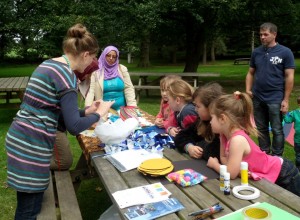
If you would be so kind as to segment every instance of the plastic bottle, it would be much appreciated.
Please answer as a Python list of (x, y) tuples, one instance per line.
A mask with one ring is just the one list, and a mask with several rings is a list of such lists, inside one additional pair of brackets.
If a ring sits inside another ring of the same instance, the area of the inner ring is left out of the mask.
[(230, 173), (226, 172), (224, 175), (224, 195), (230, 195)]
[(220, 165), (220, 178), (219, 176), (220, 182), (220, 190), (223, 191), (224, 191), (224, 175), (227, 171), (227, 166), (225, 165)]
[(246, 162), (241, 162), (240, 171), (241, 181), (241, 185), (248, 185), (248, 163)]

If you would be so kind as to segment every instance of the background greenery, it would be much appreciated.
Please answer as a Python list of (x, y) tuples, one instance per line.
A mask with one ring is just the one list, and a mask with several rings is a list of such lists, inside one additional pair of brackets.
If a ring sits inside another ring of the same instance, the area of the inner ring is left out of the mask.
[[(6, 109), (2, 107), (0, 109), (0, 142), (1, 146), (0, 151), (0, 196), (1, 200), (0, 219), (2, 220), (13, 219), (16, 202), (15, 191), (7, 187), (6, 182), (6, 154), (4, 145), (6, 133), (18, 109)], [(248, 65), (233, 65), (233, 60), (225, 60), (223, 61), (219, 61), (213, 64), (199, 65), (198, 70), (199, 74), (209, 72), (220, 73), (220, 77), (201, 78), (201, 85), (210, 81), (215, 81), (221, 84), (229, 94), (230, 93), (236, 90), (244, 91), (244, 80), (248, 69)], [(83, 181), (77, 193), (79, 203), (82, 213), (84, 219), (98, 219), (102, 212), (112, 204), (104, 189), (101, 191), (97, 190), (102, 187), (99, 177), (93, 179)], [(185, 64), (170, 65), (168, 66), (157, 63), (150, 68), (137, 68), (136, 63), (128, 64), (122, 59), (122, 63), (127, 66), (130, 72), (136, 71), (137, 72), (182, 72)], [(156, 115), (159, 109), (160, 97), (159, 91), (155, 92), (152, 92), (148, 98), (143, 92), (138, 106), (151, 114)], [(10, 66), (0, 66), (0, 77), (15, 76), (29, 76), (36, 66), (37, 65), (30, 65)], [(290, 109), (297, 108), (296, 97), (300, 95), (299, 88), (300, 75), (295, 74), (295, 87), (290, 100)], [(81, 154), (81, 150), (75, 137), (69, 135), (69, 140), (70, 138), (74, 159), (73, 170)], [(289, 144), (285, 144), (285, 149), (284, 156), (294, 161), (294, 154), (293, 149)], [(298, 68), (300, 65), (300, 60), (296, 59), (296, 64)], [(138, 79), (136, 76), (131, 79), (136, 83)]]

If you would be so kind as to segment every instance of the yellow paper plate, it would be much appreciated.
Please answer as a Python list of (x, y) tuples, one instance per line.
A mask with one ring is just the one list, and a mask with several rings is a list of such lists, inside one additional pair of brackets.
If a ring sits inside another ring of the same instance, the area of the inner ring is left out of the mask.
[(164, 169), (169, 167), (173, 164), (170, 161), (164, 158), (156, 158), (152, 159), (146, 160), (140, 164), (139, 168), (147, 170), (155, 170)]

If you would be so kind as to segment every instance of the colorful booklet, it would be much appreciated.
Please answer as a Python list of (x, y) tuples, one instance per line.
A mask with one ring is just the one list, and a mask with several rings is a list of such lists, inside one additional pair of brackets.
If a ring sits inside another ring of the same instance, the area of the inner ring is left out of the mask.
[(113, 196), (120, 208), (124, 208), (136, 205), (151, 203), (162, 201), (168, 199), (171, 194), (160, 182), (156, 183), (133, 188), (131, 188), (124, 190), (118, 191), (112, 194)]
[(155, 219), (162, 216), (182, 210), (185, 207), (175, 198), (170, 198), (168, 199), (163, 201), (152, 203), (142, 205), (138, 205), (133, 207), (128, 208), (125, 214), (126, 217), (130, 220), (148, 220)]

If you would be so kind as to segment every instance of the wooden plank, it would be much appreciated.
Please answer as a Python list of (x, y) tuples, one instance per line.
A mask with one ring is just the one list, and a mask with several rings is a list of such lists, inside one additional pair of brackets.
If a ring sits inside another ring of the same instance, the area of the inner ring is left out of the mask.
[(55, 199), (54, 192), (52, 175), (50, 173), (50, 182), (48, 187), (44, 194), (42, 206), (41, 211), (37, 217), (37, 220), (52, 220), (57, 218), (56, 214)]
[(189, 72), (183, 73), (156, 73), (136, 72), (130, 72), (130, 76), (137, 76), (142, 77), (147, 76), (145, 77), (154, 76), (160, 76), (175, 75), (191, 77), (219, 77), (220, 75), (220, 73), (193, 73)]
[(146, 85), (135, 85), (134, 88), (138, 90), (141, 89), (153, 89), (160, 90), (160, 86), (156, 86)]
[(61, 220), (82, 220), (82, 218), (77, 199), (71, 179), (71, 177), (69, 171), (55, 171), (55, 179), (57, 191), (59, 207), (60, 207)]
[(10, 84), (13, 80), (13, 78), (4, 78), (4, 80), (3, 80), (1, 85), (0, 88), (0, 92), (2, 91), (4, 91), (2, 92), (7, 91), (7, 89)]
[(300, 207), (300, 197), (286, 190), (283, 190), (283, 188), (275, 184), (270, 183), (268, 180), (264, 179), (257, 181), (250, 180), (250, 183), (255, 187), (263, 191), (270, 196), (276, 199), (284, 204), (298, 213), (299, 213)]

